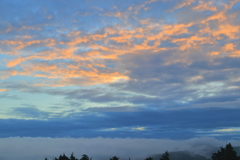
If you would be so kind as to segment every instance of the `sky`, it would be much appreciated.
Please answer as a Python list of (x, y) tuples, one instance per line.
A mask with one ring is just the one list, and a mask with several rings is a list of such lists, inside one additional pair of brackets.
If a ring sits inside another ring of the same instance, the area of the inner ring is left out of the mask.
[(239, 140), (240, 128), (240, 42), (240, 0), (91, 0), (25, 0), (17, 1), (1, 0), (0, 10), (0, 139), (5, 142), (13, 137), (23, 138), (51, 138), (56, 141), (65, 138), (80, 138), (89, 140), (98, 138), (113, 139), (153, 139), (186, 140), (205, 137), (223, 141), (228, 140)]

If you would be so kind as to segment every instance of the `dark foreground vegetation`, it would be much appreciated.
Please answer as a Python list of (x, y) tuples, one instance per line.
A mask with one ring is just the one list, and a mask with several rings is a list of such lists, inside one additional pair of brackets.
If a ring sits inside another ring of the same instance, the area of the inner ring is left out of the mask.
[[(216, 153), (212, 153), (211, 160), (240, 160), (240, 157), (237, 156), (237, 153), (233, 148), (231, 144), (231, 142), (224, 147), (220, 147), (220, 148)], [(82, 158), (78, 159), (74, 156), (74, 153), (72, 153), (68, 158), (65, 154), (61, 155), (57, 158), (56, 157), (52, 160), (92, 160), (92, 158), (90, 158), (85, 154), (82, 155)], [(170, 155), (167, 150), (165, 153), (161, 155), (161, 157), (157, 160), (170, 160)], [(109, 159), (112, 160), (119, 160), (119, 157), (115, 156)], [(153, 157), (148, 157), (143, 160), (153, 160)], [(45, 158), (45, 160), (48, 160), (48, 158)], [(130, 160), (130, 158), (128, 159)]]

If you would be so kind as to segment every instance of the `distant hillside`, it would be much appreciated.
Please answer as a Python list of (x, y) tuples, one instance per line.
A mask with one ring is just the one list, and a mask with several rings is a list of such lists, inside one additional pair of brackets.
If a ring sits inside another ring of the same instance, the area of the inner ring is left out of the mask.
[[(220, 148), (222, 146), (217, 147), (213, 146), (206, 146), (199, 148), (195, 150), (191, 150), (194, 152), (186, 151), (181, 151), (169, 152), (169, 156), (170, 160), (210, 160), (213, 152), (214, 153), (217, 152)], [(161, 158), (162, 154), (156, 154), (152, 155), (148, 155), (140, 157), (130, 157), (131, 160), (143, 160), (148, 157), (153, 157), (153, 160), (158, 160)], [(238, 147), (233, 147), (235, 151), (236, 151), (238, 156), (240, 156), (240, 146), (236, 146)], [(104, 157), (106, 156), (102, 157), (98, 160), (105, 160), (110, 158), (108, 157)], [(118, 160), (129, 160), (129, 158), (125, 157), (126, 158), (120, 157), (120, 159)], [(92, 159), (94, 160), (94, 158)], [(1, 160), (1, 157), (0, 159)]]
[[(177, 152), (169, 152), (169, 156), (170, 160), (207, 160), (207, 158), (203, 156), (196, 154), (190, 153), (192, 152), (183, 151), (179, 151)], [(161, 156), (161, 154), (158, 154), (153, 156), (153, 160), (159, 160), (159, 159)]]
[[(209, 160), (207, 159), (211, 158), (212, 153), (213, 153), (217, 152), (220, 148), (221, 147), (209, 147), (203, 152), (205, 153), (202, 153), (204, 156), (197, 154), (186, 151), (169, 152), (169, 154), (170, 160)], [(157, 154), (152, 156), (153, 158), (153, 160), (159, 160), (159, 159), (161, 156), (161, 154)], [(238, 156), (240, 156), (240, 146), (236, 147), (234, 147), (235, 151), (236, 151)]]
[(236, 147), (233, 147), (235, 151), (236, 151), (238, 156), (240, 156), (240, 146)]
[[(207, 147), (204, 151), (201, 151), (201, 155), (203, 155), (208, 158), (211, 158), (212, 154), (213, 153), (217, 152), (220, 148), (221, 147), (209, 147), (211, 146)], [(240, 146), (236, 146), (238, 147), (233, 147), (235, 151), (236, 151), (238, 156), (240, 156)]]

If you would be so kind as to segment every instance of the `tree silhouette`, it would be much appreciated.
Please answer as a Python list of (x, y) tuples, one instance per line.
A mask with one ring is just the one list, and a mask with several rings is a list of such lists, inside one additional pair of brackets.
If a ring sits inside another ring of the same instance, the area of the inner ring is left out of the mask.
[(78, 160), (77, 157), (76, 159), (73, 152), (70, 157), (70, 160)]
[(90, 159), (89, 158), (86, 154), (83, 154), (81, 159), (79, 160), (92, 160)]
[(218, 152), (212, 154), (212, 155), (211, 159), (214, 160), (237, 160), (238, 158), (237, 159), (237, 154), (235, 150), (233, 148), (230, 142), (229, 144), (227, 144), (225, 148), (221, 147), (219, 151), (218, 149)]
[(161, 160), (170, 160), (169, 157), (168, 151), (167, 151), (163, 154), (162, 155), (160, 159)]
[(113, 156), (115, 157), (110, 158), (110, 160), (119, 160), (119, 157)]
[(58, 159), (59, 160), (71, 160), (64, 154), (62, 155), (60, 155)]
[(148, 157), (144, 160), (153, 160), (153, 157)]

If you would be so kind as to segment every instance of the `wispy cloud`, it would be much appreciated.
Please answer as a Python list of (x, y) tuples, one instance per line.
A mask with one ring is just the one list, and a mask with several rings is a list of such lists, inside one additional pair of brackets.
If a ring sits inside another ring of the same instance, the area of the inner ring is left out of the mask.
[(227, 128), (225, 129), (219, 129), (211, 131), (213, 132), (224, 132), (222, 133), (227, 132), (240, 132), (240, 128)]
[(145, 127), (135, 127), (137, 128), (134, 127), (131, 129), (136, 130), (141, 130), (139, 131), (144, 130), (145, 130)]
[(0, 89), (0, 92), (6, 92), (8, 90), (6, 89)]

